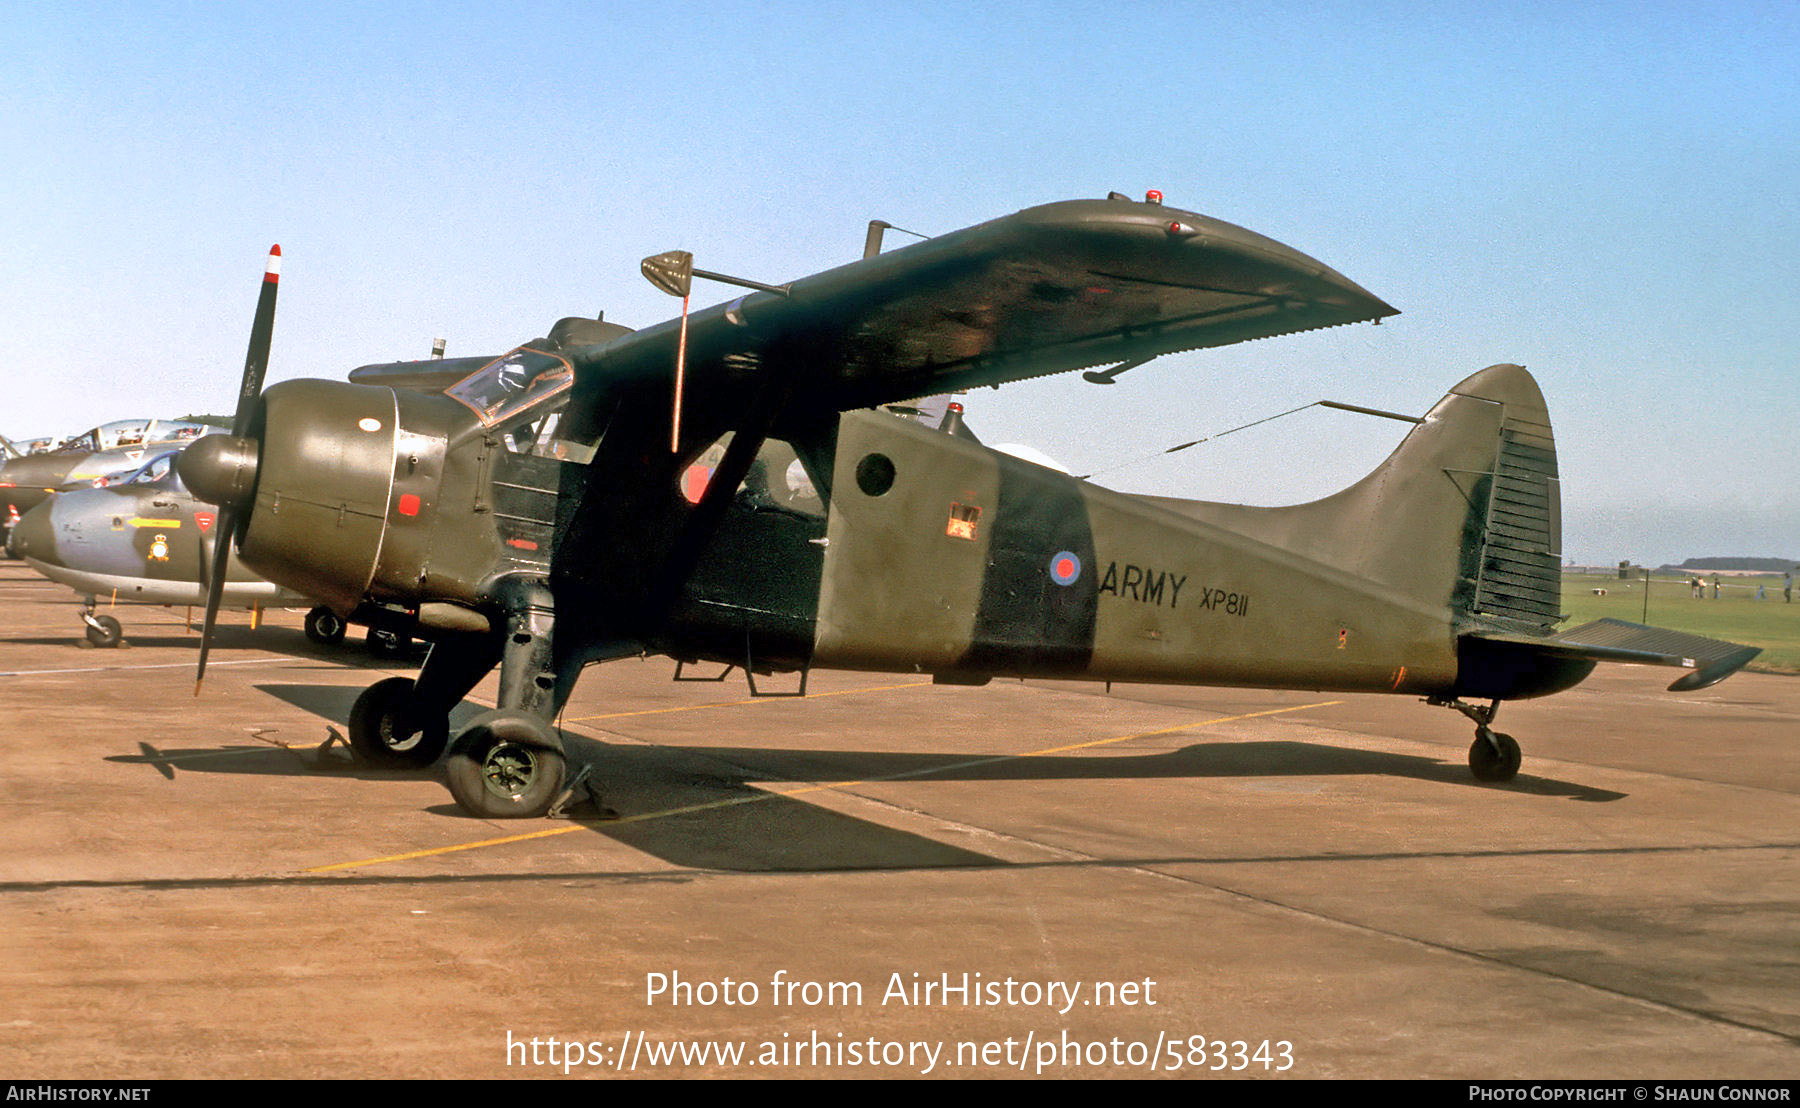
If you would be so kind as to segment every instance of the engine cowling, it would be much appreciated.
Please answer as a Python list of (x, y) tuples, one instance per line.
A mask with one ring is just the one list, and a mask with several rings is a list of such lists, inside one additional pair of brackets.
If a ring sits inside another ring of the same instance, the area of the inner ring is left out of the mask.
[(179, 464), (183, 479), (197, 496), (232, 509), (240, 560), (260, 574), (347, 613), (372, 592), (383, 599), (414, 601), (422, 574), (428, 519), (437, 502), (446, 434), (442, 400), (387, 388), (321, 380), (295, 380), (274, 385), (264, 393), (253, 413), (246, 437), (212, 436), (184, 452)]
[(383, 546), (394, 479), (398, 415), (396, 396), (391, 389), (327, 381), (303, 380), (280, 383), (265, 391), (249, 432), (261, 444), (252, 503), (238, 524), (239, 554), (244, 563), (265, 576), (308, 594), (343, 612), (353, 608), (367, 591)]

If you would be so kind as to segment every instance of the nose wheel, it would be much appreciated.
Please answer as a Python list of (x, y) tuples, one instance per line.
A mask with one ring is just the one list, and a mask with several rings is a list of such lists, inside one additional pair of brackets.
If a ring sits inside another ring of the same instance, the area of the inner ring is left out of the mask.
[(323, 645), (331, 645), (342, 642), (346, 635), (347, 625), (343, 618), (329, 607), (316, 606), (307, 613), (304, 623), (304, 632), (309, 641)]
[(87, 625), (85, 631), (87, 641), (95, 647), (110, 648), (119, 646), (122, 641), (122, 626), (117, 619), (109, 615), (84, 615), (83, 619)]
[(100, 648), (114, 648), (120, 646), (123, 640), (123, 634), (121, 622), (111, 615), (98, 614), (96, 598), (89, 595), (85, 600), (80, 617), (85, 627), (85, 637), (90, 645)]

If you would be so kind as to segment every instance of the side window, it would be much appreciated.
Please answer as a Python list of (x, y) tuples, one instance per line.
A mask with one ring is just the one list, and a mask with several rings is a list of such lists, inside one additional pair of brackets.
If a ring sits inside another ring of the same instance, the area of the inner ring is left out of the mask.
[[(823, 519), (825, 513), (824, 506), (809, 472), (788, 443), (775, 439), (765, 441), (738, 488), (737, 505), (746, 510), (780, 510)], [(698, 504), (714, 473), (723, 460), (732, 437), (728, 432), (705, 450), (680, 476), (680, 492), (688, 502)]]
[(596, 452), (596, 445), (562, 437), (561, 432), (563, 411), (557, 410), (535, 419), (513, 425), (502, 432), (502, 442), (510, 453), (525, 454), (580, 465), (590, 464)]

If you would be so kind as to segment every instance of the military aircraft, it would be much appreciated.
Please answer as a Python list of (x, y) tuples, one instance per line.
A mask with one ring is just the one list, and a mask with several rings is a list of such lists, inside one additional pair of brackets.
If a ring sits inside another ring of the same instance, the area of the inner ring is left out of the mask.
[(12, 527), (27, 512), (60, 488), (116, 479), (136, 472), (150, 452), (159, 446), (182, 446), (201, 436), (221, 429), (195, 422), (175, 420), (133, 419), (101, 424), (50, 449), (29, 453), (9, 450), (5, 462), (0, 465), (0, 505), (4, 506), (3, 522), (9, 542)]
[[(98, 647), (117, 647), (123, 640), (123, 628), (117, 616), (97, 610), (99, 598), (166, 605), (205, 604), (218, 510), (195, 499), (182, 483), (174, 462), (180, 448), (152, 449), (135, 473), (100, 486), (68, 488), (26, 512), (14, 530), (14, 551), (43, 576), (73, 589), (86, 600), (81, 615), (87, 641)], [(254, 612), (253, 625), (264, 608), (311, 603), (303, 594), (279, 587), (249, 572), (234, 555), (227, 558), (221, 603)], [(411, 640), (411, 627), (393, 620), (372, 622), (353, 612), (349, 622), (370, 622), (368, 644), (380, 656), (403, 654)], [(320, 604), (310, 609), (303, 624), (307, 638), (322, 645), (341, 642), (347, 633), (346, 618)]]
[[(586, 664), (648, 652), (737, 666), (754, 676), (822, 667), (931, 674), (938, 683), (976, 685), (1004, 676), (1388, 692), (1459, 710), (1477, 725), (1468, 760), (1477, 779), (1505, 782), (1519, 771), (1519, 744), (1490, 727), (1501, 702), (1570, 688), (1604, 659), (1686, 666), (1673, 688), (1703, 687), (1742, 667), (1755, 649), (1610, 621), (1559, 632), (1559, 486), (1550, 423), (1537, 385), (1522, 367), (1496, 364), (1454, 386), (1373, 474), (1333, 497), (1296, 507), (1258, 508), (1119, 494), (881, 409), (885, 403), (1100, 365), (1101, 383), (1163, 354), (1383, 318), (1396, 310), (1319, 261), (1239, 226), (1120, 194), (1045, 205), (883, 253), (874, 226), (862, 260), (778, 286), (696, 269), (685, 253), (646, 258), (645, 276), (684, 301), (680, 318), (643, 330), (575, 318), (485, 364), (438, 365), (461, 376), (436, 396), (389, 386), (420, 374), (417, 363), (357, 370), (350, 381), (287, 380), (263, 392), (280, 250), (264, 276), (233, 434), (201, 440), (178, 461), (190, 488), (221, 506), (246, 566), (343, 611), (371, 602), (411, 612), (433, 644), (417, 679), (389, 678), (366, 689), (351, 712), (352, 745), (387, 764), (430, 764), (448, 744), (447, 779), (459, 805), (486, 818), (541, 816), (565, 786), (565, 750), (551, 723)], [(497, 664), (499, 704), (448, 738), (448, 713)], [(686, 305), (695, 276), (755, 290), (690, 317)], [(698, 484), (688, 470), (710, 450), (717, 466)], [(781, 479), (797, 464), (814, 496)]]

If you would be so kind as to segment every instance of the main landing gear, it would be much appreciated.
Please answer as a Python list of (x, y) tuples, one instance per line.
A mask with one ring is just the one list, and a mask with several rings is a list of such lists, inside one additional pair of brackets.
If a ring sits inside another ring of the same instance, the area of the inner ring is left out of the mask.
[[(443, 634), (433, 644), (416, 681), (403, 677), (388, 678), (369, 687), (356, 701), (350, 716), (349, 742), (358, 755), (373, 765), (397, 768), (422, 768), (431, 764), (448, 748), (445, 772), (452, 795), (464, 810), (483, 818), (534, 818), (545, 814), (565, 790), (566, 760), (561, 737), (550, 724), (557, 700), (552, 641), (554, 606), (547, 587), (522, 581), (504, 592), (505, 632)], [(497, 663), (501, 666), (498, 707), (473, 719), (449, 740), (449, 713)]]
[(506, 596), (507, 624), (501, 651), (498, 708), (474, 719), (451, 743), (446, 769), (449, 788), (455, 800), (466, 811), (483, 818), (536, 818), (544, 815), (563, 791), (567, 760), (559, 733), (548, 724), (555, 708), (556, 677), (552, 649), (555, 604), (547, 586), (519, 580)]
[(457, 736), (446, 765), (448, 785), (458, 804), (473, 815), (485, 818), (534, 818), (545, 814), (562, 789), (567, 766), (559, 735), (545, 721), (527, 712), (498, 710), (482, 714)]
[(1489, 726), (1497, 713), (1500, 701), (1495, 700), (1485, 707), (1468, 704), (1458, 700), (1433, 698), (1430, 703), (1455, 709), (1477, 723), (1475, 738), (1469, 750), (1469, 763), (1473, 776), (1481, 782), (1502, 783), (1512, 780), (1517, 774), (1522, 762), (1522, 750), (1512, 736), (1495, 731)]
[(415, 694), (415, 680), (404, 677), (394, 677), (377, 682), (364, 691), (353, 704), (349, 720), (349, 742), (355, 752), (365, 761), (373, 765), (392, 768), (423, 768), (435, 762), (446, 746), (448, 739), (448, 711), (423, 702)]

